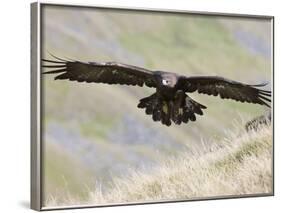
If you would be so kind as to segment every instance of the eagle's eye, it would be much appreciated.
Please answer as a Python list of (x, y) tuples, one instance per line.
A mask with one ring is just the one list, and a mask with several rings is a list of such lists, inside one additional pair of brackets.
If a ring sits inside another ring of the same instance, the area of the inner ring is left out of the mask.
[(165, 79), (162, 80), (163, 85), (168, 85), (169, 83), (169, 81)]

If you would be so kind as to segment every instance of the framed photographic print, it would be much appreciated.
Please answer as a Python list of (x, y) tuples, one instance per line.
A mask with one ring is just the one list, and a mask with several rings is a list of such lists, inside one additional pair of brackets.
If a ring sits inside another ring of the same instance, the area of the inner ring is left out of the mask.
[(31, 8), (31, 74), (32, 78), (31, 93), (32, 98), (31, 109), (32, 134), (31, 149), (31, 207), (36, 210), (42, 210), (186, 201), (261, 196), (270, 196), (274, 195), (273, 178), (273, 106), (274, 18), (270, 16), (231, 14), (134, 8), (118, 8), (40, 3), (32, 3)]

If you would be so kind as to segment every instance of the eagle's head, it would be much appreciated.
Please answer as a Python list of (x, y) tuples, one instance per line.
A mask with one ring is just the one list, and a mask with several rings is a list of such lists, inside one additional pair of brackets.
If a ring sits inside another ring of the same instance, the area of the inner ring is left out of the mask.
[(165, 86), (166, 87), (174, 88), (177, 83), (177, 81), (178, 79), (176, 74), (170, 73), (165, 73), (161, 75), (161, 85)]

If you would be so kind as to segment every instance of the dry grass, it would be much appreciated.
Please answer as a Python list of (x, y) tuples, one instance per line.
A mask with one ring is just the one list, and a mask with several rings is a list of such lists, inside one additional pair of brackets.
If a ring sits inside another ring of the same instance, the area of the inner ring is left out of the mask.
[[(101, 186), (96, 186), (95, 189), (89, 189), (89, 197), (85, 200), (75, 201), (75, 203), (84, 204), (108, 204), (128, 202), (143, 202), (167, 200), (188, 199), (193, 199), (207, 197), (234, 195), (239, 195), (272, 193), (272, 131), (271, 127), (266, 127), (257, 132), (245, 133), (233, 133), (227, 138), (209, 145), (205, 145), (203, 149), (195, 149), (190, 152), (161, 163), (159, 167), (149, 171), (131, 171), (129, 175), (125, 177), (116, 179), (113, 181), (111, 189), (104, 192)], [(47, 202), (47, 206), (74, 204), (73, 199), (57, 204), (55, 197)]]

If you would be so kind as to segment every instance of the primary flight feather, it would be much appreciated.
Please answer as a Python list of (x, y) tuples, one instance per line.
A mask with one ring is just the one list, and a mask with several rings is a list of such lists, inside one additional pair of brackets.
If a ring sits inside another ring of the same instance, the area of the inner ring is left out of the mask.
[(159, 71), (153, 71), (139, 67), (120, 63), (112, 62), (99, 63), (97, 62), (85, 62), (65, 60), (54, 56), (56, 60), (41, 59), (46, 63), (42, 66), (51, 70), (42, 73), (47, 74), (57, 74), (54, 80), (66, 80), (91, 83), (99, 83), (116, 84), (138, 86), (146, 86), (156, 88), (156, 92), (148, 97), (141, 99), (138, 108), (144, 108), (146, 113), (152, 115), (153, 121), (161, 121), (162, 124), (170, 126), (172, 121), (177, 124), (185, 123), (196, 120), (195, 114), (203, 115), (202, 109), (208, 108), (192, 99), (185, 93), (191, 93), (196, 91), (203, 94), (218, 96), (223, 99), (232, 99), (236, 101), (245, 102), (263, 105), (270, 107), (271, 98), (271, 92), (258, 88), (267, 85), (263, 84), (251, 85), (238, 82), (215, 76), (196, 76), (188, 77), (169, 72)]

